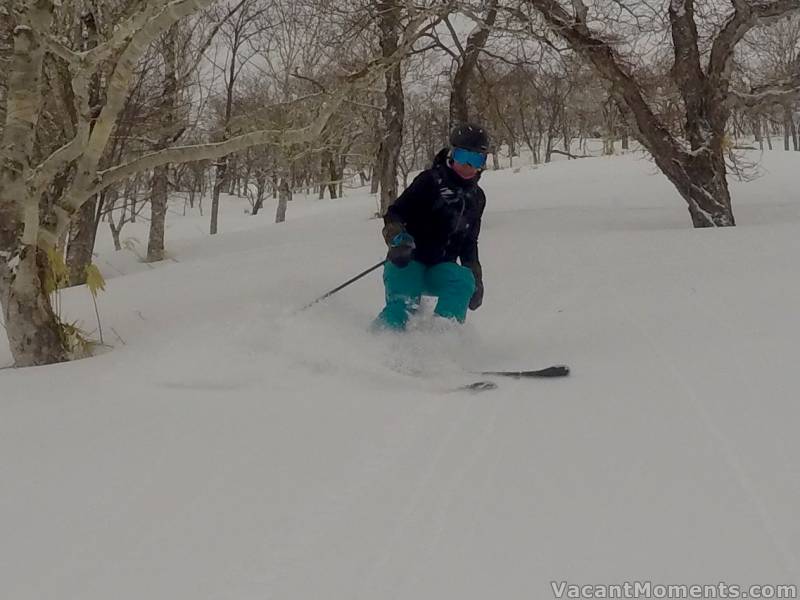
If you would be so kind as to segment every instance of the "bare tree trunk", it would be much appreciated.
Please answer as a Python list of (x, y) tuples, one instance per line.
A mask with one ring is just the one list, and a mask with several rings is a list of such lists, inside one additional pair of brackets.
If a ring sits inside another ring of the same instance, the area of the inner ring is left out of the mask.
[(97, 204), (96, 196), (90, 200), (84, 203), (80, 209), (78, 218), (71, 229), (67, 250), (66, 263), (69, 269), (69, 286), (83, 285), (86, 281), (86, 269), (91, 263), (95, 237), (95, 212)]
[[(117, 209), (117, 205), (119, 201), (119, 193), (117, 188), (115, 186), (108, 194), (109, 198), (104, 217), (109, 226), (116, 251), (121, 250), (120, 235), (121, 227), (117, 228), (114, 218), (114, 213)], [(125, 217), (125, 204), (123, 204), (122, 217), (121, 222)]]
[[(385, 91), (386, 103), (383, 113), (385, 132), (381, 145), (378, 163), (380, 184), (380, 210), (383, 215), (398, 196), (397, 177), (397, 167), (402, 146), (404, 113), (405, 113), (404, 95), (401, 64), (399, 62), (385, 72)], [(401, 9), (395, 2), (382, 0), (378, 4), (381, 16), (379, 25), (381, 32), (380, 44), (384, 58), (391, 56), (398, 50)]]
[(573, 49), (589, 61), (599, 75), (612, 84), (611, 92), (622, 114), (627, 116), (639, 139), (687, 203), (694, 227), (731, 226), (735, 225), (727, 183), (723, 147), (725, 128), (729, 115), (728, 96), (729, 92), (730, 62), (735, 44), (757, 21), (737, 13), (737, 20), (723, 30), (712, 49), (707, 72), (703, 71), (692, 2), (675, 0), (668, 7), (675, 60), (671, 74), (682, 96), (685, 109), (686, 124), (685, 128), (690, 148), (689, 153), (650, 108), (637, 81), (607, 42), (595, 36), (583, 21), (585, 4), (576, 2), (580, 13), (577, 20), (559, 4), (548, 0), (528, 0), (529, 4), (535, 6), (553, 30), (565, 39)]
[(541, 154), (542, 144), (544, 137), (544, 133), (543, 126), (540, 120), (537, 118), (536, 129), (534, 136), (534, 164), (541, 164)]
[(339, 197), (342, 198), (344, 197), (344, 174), (346, 166), (346, 156), (342, 155), (340, 158), (339, 166), (338, 170), (339, 174)]
[(329, 168), (330, 180), (328, 186), (330, 195), (332, 199), (336, 199), (338, 196), (338, 185), (340, 182), (340, 178), (337, 172), (336, 162), (335, 161), (332, 152), (329, 155)]
[(2, 302), (7, 335), (16, 366), (31, 366), (67, 361), (70, 357), (48, 294), (44, 292), (41, 284), (49, 267), (46, 254), (40, 250), (33, 248), (24, 250), (17, 267), (13, 284)]
[[(95, 214), (97, 207), (97, 198), (95, 194), (78, 212), (77, 222), (70, 229), (70, 234), (67, 248), (66, 263), (69, 270), (68, 282), (70, 286), (83, 285), (86, 281), (86, 268), (91, 264), (96, 235)], [(87, 11), (81, 20), (82, 28), (80, 34), (83, 39), (81, 46), (85, 51), (97, 46), (98, 40), (97, 26), (92, 11)], [(96, 73), (91, 80), (90, 102), (95, 106), (99, 101), (99, 77)]]
[(146, 262), (157, 262), (164, 259), (165, 219), (166, 221), (168, 194), (168, 166), (164, 165), (154, 169), (151, 184), (151, 218)]
[(216, 172), (212, 195), (212, 204), (210, 228), (210, 234), (215, 235), (218, 231), (218, 221), (220, 197), (221, 192), (226, 183), (227, 163), (228, 157), (223, 157), (216, 162)]
[(519, 121), (523, 139), (531, 154), (531, 159), (534, 165), (538, 164), (538, 150), (536, 146), (538, 142), (534, 141), (535, 135), (531, 133), (526, 123), (526, 118), (522, 108), (522, 104), (518, 100)]
[(769, 150), (773, 150), (773, 147), (771, 135), (771, 124), (767, 118), (766, 120), (766, 125), (765, 130), (768, 147)]
[(604, 119), (605, 130), (605, 134), (603, 138), (603, 156), (610, 156), (615, 154), (615, 136), (616, 126), (617, 108), (612, 98), (608, 98), (603, 104), (602, 110)]
[(115, 249), (115, 251), (121, 251), (122, 247), (120, 239), (121, 231), (121, 227), (117, 227), (112, 218), (109, 222), (109, 226), (113, 241)]
[(256, 202), (254, 203), (252, 215), (256, 216), (263, 206), (265, 196), (267, 187), (267, 176), (261, 168), (256, 170), (255, 184), (256, 182)]
[[(371, 171), (370, 184), (370, 194), (374, 195), (378, 193), (380, 184), (380, 180), (378, 174), (379, 169), (378, 169), (377, 165), (372, 167)], [(381, 154), (382, 150), (379, 149), (379, 155)]]
[(98, 231), (100, 223), (104, 220), (107, 221), (112, 221), (113, 211), (119, 199), (119, 188), (115, 186), (101, 193), (104, 198), (102, 208), (98, 207), (98, 213), (96, 213), (95, 226), (95, 230)]
[(128, 208), (130, 212), (130, 223), (136, 223), (136, 198), (138, 191), (140, 176), (138, 175), (128, 179), (125, 184), (124, 192), (125, 204)]
[(756, 115), (751, 121), (753, 133), (755, 140), (759, 143), (759, 148), (762, 152), (764, 149), (764, 141), (763, 136), (761, 130), (761, 125), (760, 116)]
[(288, 183), (285, 179), (282, 180), (280, 185), (278, 203), (276, 215), (276, 223), (280, 223), (285, 222), (287, 206), (289, 201), (291, 200), (291, 192)]
[(449, 123), (451, 129), (456, 123), (469, 121), (468, 95), (470, 83), (472, 79), (479, 56), (486, 43), (497, 16), (498, 10), (498, 0), (489, 0), (484, 24), (477, 26), (468, 37), (459, 66), (455, 74), (450, 98)]
[(663, 163), (659, 165), (687, 202), (690, 214), (694, 227), (733, 226), (735, 222), (731, 209), (725, 162), (722, 150), (718, 149), (705, 156), (699, 156), (689, 160), (684, 160), (672, 165), (669, 172)]
[(792, 118), (790, 106), (786, 105), (782, 108), (784, 108), (784, 150), (789, 152), (790, 148), (790, 140), (793, 121)]
[(237, 195), (238, 171), (238, 156), (235, 154), (231, 154), (227, 160), (228, 164), (227, 171), (227, 184), (225, 189), (226, 193), (233, 196)]
[(32, 164), (36, 125), (43, 101), (41, 91), (44, 48), (39, 32), (49, 31), (53, 16), (53, 4), (49, 2), (22, 3), (20, 20), (31, 25), (14, 29), (14, 55), (8, 67), (7, 115), (0, 146), (0, 202), (0, 304), (3, 310), (3, 321), (15, 364), (20, 367), (49, 364), (66, 360), (69, 355), (48, 295), (44, 290), (42, 280), (47, 264), (46, 255), (36, 246), (39, 224), (38, 206), (39, 198), (32, 197), (20, 165)]
[[(212, 193), (212, 205), (210, 229), (210, 234), (215, 235), (218, 231), (218, 224), (220, 193), (229, 186), (229, 181), (232, 177), (232, 157), (230, 154), (219, 159), (216, 163), (216, 172), (214, 185)], [(227, 78), (224, 123), (224, 131), (223, 140), (227, 140), (231, 137), (229, 127), (232, 116), (233, 104), (233, 96), (237, 74), (237, 56), (241, 42), (241, 31), (238, 27), (234, 32)]]
[[(166, 148), (170, 144), (176, 119), (175, 114), (177, 102), (177, 48), (178, 24), (173, 24), (162, 39), (162, 52), (164, 63), (163, 95), (161, 103), (161, 122), (163, 134), (160, 140), (158, 149)], [(151, 218), (146, 262), (156, 262), (164, 259), (165, 241), (165, 223), (167, 211), (169, 190), (169, 164), (154, 168), (151, 186)]]
[(253, 164), (253, 160), (251, 158), (252, 153), (252, 149), (248, 149), (245, 158), (245, 170), (241, 179), (241, 185), (242, 189), (239, 190), (239, 196), (247, 196), (249, 191), (249, 185), (251, 177), (251, 173)]
[(550, 163), (552, 159), (553, 143), (554, 139), (552, 131), (548, 131), (546, 140), (545, 153), (545, 158), (544, 163)]
[(92, 262), (93, 252), (96, 239), (98, 211), (103, 209), (96, 195), (82, 206), (78, 213), (77, 219), (70, 229), (66, 257), (66, 264), (69, 270), (69, 286), (83, 285), (86, 281), (86, 269)]

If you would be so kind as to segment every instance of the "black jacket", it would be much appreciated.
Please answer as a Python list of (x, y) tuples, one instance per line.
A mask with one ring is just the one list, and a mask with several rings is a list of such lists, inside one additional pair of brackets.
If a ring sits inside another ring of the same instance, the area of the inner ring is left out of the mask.
[(415, 241), (414, 259), (427, 265), (460, 260), (462, 265), (469, 266), (479, 276), (478, 236), (480, 232), (481, 220), (486, 202), (484, 192), (477, 184), (477, 179), (465, 180), (458, 176), (446, 163), (446, 151), (442, 150), (437, 156), (432, 167), (420, 173), (411, 184), (387, 210), (384, 219), (386, 225), (402, 225)]

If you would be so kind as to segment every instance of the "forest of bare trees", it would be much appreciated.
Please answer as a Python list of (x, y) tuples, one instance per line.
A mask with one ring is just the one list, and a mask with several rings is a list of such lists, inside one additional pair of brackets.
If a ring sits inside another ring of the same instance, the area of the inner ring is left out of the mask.
[(675, 187), (676, 201), (684, 203), (695, 228), (736, 225), (728, 181), (740, 146), (799, 151), (797, 97), (800, 86), (800, 0), (661, 0), (415, 0), (4, 0), (0, 10), (0, 295), (4, 328), (18, 367), (70, 360), (74, 345), (51, 305), (53, 260), (64, 260), (71, 285), (85, 282), (99, 227), (108, 227), (118, 248), (125, 223), (149, 218), (148, 262), (165, 258), (165, 220), (170, 198), (179, 193), (191, 207), (207, 207), (209, 233), (220, 232), (219, 206), (225, 193), (249, 198), (253, 216), (263, 209), (266, 198), (278, 198), (276, 220), (283, 222), (292, 194), (309, 190), (335, 199), (343, 194), (345, 180), (372, 188), (383, 211), (414, 172), (426, 166), (443, 144), (453, 122), (470, 119), (484, 123), (494, 135), (491, 165), (549, 162), (556, 155), (570, 159), (587, 155), (587, 140), (601, 140), (604, 154), (634, 146), (647, 154)]

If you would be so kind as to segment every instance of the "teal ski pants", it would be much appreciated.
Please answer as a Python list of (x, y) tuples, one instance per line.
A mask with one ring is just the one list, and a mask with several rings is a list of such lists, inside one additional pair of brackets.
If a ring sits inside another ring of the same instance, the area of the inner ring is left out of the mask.
[(422, 294), (438, 298), (434, 313), (442, 317), (464, 322), (469, 302), (475, 290), (475, 279), (471, 270), (454, 262), (445, 262), (430, 266), (412, 260), (406, 267), (400, 268), (390, 262), (385, 263), (383, 278), (385, 288), (386, 306), (377, 318), (376, 325), (398, 330), (404, 329), (411, 314), (419, 308)]

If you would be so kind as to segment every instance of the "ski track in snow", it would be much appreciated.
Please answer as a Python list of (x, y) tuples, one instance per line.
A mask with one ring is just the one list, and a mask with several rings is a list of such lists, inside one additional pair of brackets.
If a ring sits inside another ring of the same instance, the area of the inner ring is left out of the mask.
[[(437, 469), (442, 460), (447, 448), (451, 444), (461, 425), (461, 421), (466, 418), (467, 403), (463, 403), (459, 408), (458, 414), (446, 416), (449, 422), (443, 435), (436, 435), (439, 440), (433, 448), (434, 452), (425, 468), (410, 488), (410, 492), (391, 529), (389, 537), (381, 546), (381, 551), (373, 564), (369, 565), (365, 579), (361, 586), (362, 590), (357, 597), (366, 598), (383, 597), (396, 588), (397, 582), (392, 580), (393, 572), (398, 572), (393, 577), (400, 577), (408, 568), (408, 557), (404, 560), (400, 559), (400, 544), (414, 529), (410, 528), (417, 522), (423, 502), (427, 502), (440, 478)], [(389, 573), (385, 572), (390, 564), (393, 570)], [(380, 589), (386, 586), (390, 589)]]
[[(483, 402), (476, 396), (460, 403), (457, 415), (447, 414), (444, 434), (426, 468), (420, 475), (380, 555), (369, 569), (357, 598), (390, 597), (394, 589), (412, 587), (422, 577), (420, 567), (429, 564), (446, 533), (449, 510), (453, 504), (470, 493), (467, 473), (476, 467), (490, 445), (496, 422), (497, 403)], [(397, 581), (393, 582), (393, 572)]]
[[(759, 516), (763, 529), (774, 546), (782, 562), (782, 567), (790, 581), (800, 581), (800, 571), (798, 560), (784, 539), (774, 517), (767, 507), (757, 486), (748, 474), (741, 455), (737, 450), (735, 444), (709, 412), (696, 390), (678, 365), (678, 361), (660, 346), (653, 335), (641, 324), (640, 319), (633, 317), (638, 313), (633, 307), (628, 305), (622, 295), (614, 291), (618, 303), (629, 317), (629, 322), (647, 343), (650, 349), (683, 393), (674, 397), (688, 399), (691, 410), (696, 414), (718, 446), (719, 451), (736, 477), (742, 490), (746, 494)], [(724, 329), (731, 328), (729, 324), (723, 321), (707, 306), (695, 302), (692, 309), (703, 316), (703, 320), (714, 323)], [(742, 383), (751, 389), (752, 398), (758, 398), (758, 393), (749, 379)], [(740, 363), (738, 366), (743, 372), (748, 366)], [(732, 360), (737, 361), (735, 355)], [(613, 287), (607, 288), (613, 291)]]

